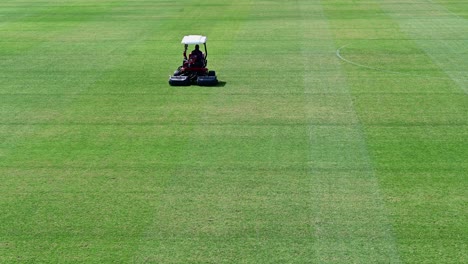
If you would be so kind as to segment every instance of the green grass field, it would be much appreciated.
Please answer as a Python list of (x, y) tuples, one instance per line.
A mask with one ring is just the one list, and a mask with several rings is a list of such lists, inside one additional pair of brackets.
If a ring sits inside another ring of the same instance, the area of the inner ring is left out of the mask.
[[(468, 263), (468, 2), (451, 0), (298, 0), (176, 1), (154, 0), (1, 0), (0, 13), (0, 263)], [(189, 34), (208, 35), (209, 65), (224, 85), (216, 87), (170, 87), (166, 80), (182, 61), (182, 36)]]

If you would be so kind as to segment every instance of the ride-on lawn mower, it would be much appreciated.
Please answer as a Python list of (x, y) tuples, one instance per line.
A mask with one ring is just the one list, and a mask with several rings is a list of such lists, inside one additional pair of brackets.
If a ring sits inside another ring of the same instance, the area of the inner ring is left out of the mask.
[[(184, 58), (182, 66), (179, 67), (169, 79), (169, 84), (172, 86), (187, 86), (192, 84), (196, 84), (202, 86), (213, 86), (219, 84), (216, 76), (215, 71), (209, 71), (207, 67), (207, 50), (206, 43), (207, 37), (199, 35), (188, 35), (183, 38), (181, 43), (184, 44), (184, 52), (183, 54)], [(195, 50), (187, 58), (187, 50), (189, 45), (195, 45)], [(199, 44), (203, 44), (205, 51), (204, 55), (199, 49)]]

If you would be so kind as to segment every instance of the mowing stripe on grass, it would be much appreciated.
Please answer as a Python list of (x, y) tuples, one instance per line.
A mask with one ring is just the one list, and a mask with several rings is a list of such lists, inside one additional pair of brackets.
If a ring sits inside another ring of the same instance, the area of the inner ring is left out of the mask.
[(433, 2), (409, 1), (404, 2), (382, 1), (379, 2), (384, 10), (400, 25), (401, 29), (407, 33), (426, 53), (459, 87), (466, 95), (468, 92), (468, 21), (448, 10), (444, 7)]
[[(176, 160), (170, 174), (164, 177), (163, 187), (151, 222), (143, 234), (134, 258), (138, 262), (153, 262), (157, 263), (176, 262), (228, 263), (241, 259), (255, 258), (254, 254), (245, 256), (245, 247), (255, 244), (255, 239), (242, 237), (238, 230), (243, 227), (242, 214), (239, 208), (241, 201), (239, 187), (243, 180), (249, 180), (248, 175), (236, 163), (238, 143), (233, 145), (221, 138), (236, 137), (232, 132), (245, 133), (218, 111), (227, 105), (218, 103), (226, 96), (226, 89), (219, 87), (192, 87), (171, 88), (170, 98), (187, 98), (187, 104), (194, 104), (190, 109), (191, 113), (179, 112), (179, 116), (190, 116), (184, 127), (184, 144), (178, 148)], [(196, 20), (202, 13), (213, 17), (202, 31), (197, 24), (187, 26), (186, 21), (174, 22), (175, 27), (179, 28), (174, 34), (181, 38), (185, 34), (202, 34), (208, 36), (208, 48), (210, 55), (210, 68), (217, 71), (221, 81), (226, 80), (231, 83), (227, 66), (236, 55), (232, 55), (237, 49), (238, 34), (242, 29), (245, 17), (250, 14), (250, 1), (239, 1), (216, 6), (223, 10), (224, 14), (206, 12), (197, 2), (192, 2), (185, 20)], [(182, 47), (178, 40), (170, 44), (179, 47), (179, 52), (167, 56), (171, 58), (171, 64), (177, 68)], [(236, 13), (235, 20), (223, 16)], [(230, 155), (225, 151), (229, 149), (234, 154)], [(222, 158), (228, 154), (232, 159)], [(246, 132), (252, 137), (251, 132)]]
[(446, 7), (442, 5), (438, 5), (436, 2), (432, 0), (427, 0), (428, 2), (438, 6), (438, 8), (442, 8), (443, 9), (447, 12), (461, 19), (466, 19), (456, 13), (452, 11), (451, 11)]
[[(466, 103), (456, 84), (449, 80), (399, 75), (367, 70), (345, 64), (336, 57), (336, 47), (349, 43), (363, 43), (368, 45), (349, 47), (349, 58), (363, 65), (380, 65), (382, 52), (405, 54), (386, 59), (393, 67), (410, 71), (412, 65), (421, 65), (423, 71), (439, 71), (379, 7), (379, 1), (316, 1), (244, 0), (221, 3), (217, 0), (199, 2), (192, 0), (171, 1), (85, 0), (27, 2), (20, 0), (0, 3), (0, 14), (5, 14), (0, 43), (0, 168), (0, 223), (0, 262), (87, 262), (220, 263), (300, 263), (321, 262), (344, 263), (398, 263), (400, 258), (442, 261), (449, 258), (462, 260), (466, 254), (453, 254), (464, 247), (463, 240), (463, 191), (465, 133), (459, 133), (466, 123)], [(210, 65), (227, 84), (223, 87), (168, 87), (167, 76), (180, 64), (182, 47), (179, 39), (186, 34), (207, 34), (209, 39)], [(419, 173), (408, 175), (407, 168)]]
[[(313, 202), (314, 233), (316, 237), (315, 248), (318, 262), (353, 263), (378, 262), (399, 263), (400, 261), (396, 243), (380, 189), (367, 148), (366, 137), (363, 131), (361, 123), (356, 113), (345, 75), (335, 54), (336, 50), (334, 41), (323, 9), (301, 1), (300, 12), (305, 19), (302, 25), (305, 36), (316, 33), (319, 27), (323, 47), (318, 55), (311, 53), (307, 46), (302, 47), (305, 66), (304, 85), (305, 96), (311, 105), (314, 93), (325, 89), (332, 93), (338, 93), (340, 108), (346, 112), (347, 120), (338, 125), (332, 126), (322, 126), (313, 121), (313, 115), (309, 115), (309, 119), (313, 124), (308, 128), (309, 148), (310, 180), (312, 184)], [(310, 65), (314, 65), (325, 58), (334, 58), (327, 61), (327, 71), (314, 70)], [(318, 20), (306, 19), (312, 11), (322, 19)], [(323, 87), (316, 84), (328, 82), (334, 79), (334, 84)], [(320, 82), (311, 82), (311, 75)], [(339, 105), (328, 104), (331, 109)], [(324, 1), (318, 2), (323, 5)]]
[[(395, 4), (394, 8), (400, 8), (397, 15), (383, 12), (382, 1), (355, 1), (353, 7), (335, 6), (339, 11), (353, 16), (353, 10), (369, 10), (373, 7), (372, 16), (381, 23), (371, 24), (363, 23), (357, 19), (345, 19), (345, 30), (334, 28), (342, 45), (352, 43), (343, 53), (363, 65), (375, 65), (387, 69), (411, 73), (419, 73), (450, 78), (428, 78), (416, 76), (388, 74), (382, 71), (371, 71), (357, 67), (344, 65), (348, 79), (349, 88), (352, 89), (355, 108), (365, 131), (368, 149), (390, 219), (392, 223), (399, 254), (402, 261), (410, 263), (417, 262), (433, 262), (438, 259), (445, 263), (459, 263), (466, 262), (466, 245), (465, 232), (460, 228), (467, 221), (462, 209), (463, 205), (463, 188), (466, 184), (466, 162), (459, 157), (466, 157), (465, 131), (467, 107), (466, 99), (459, 85), (444, 70), (419, 44), (425, 42), (434, 43), (440, 40), (433, 40), (429, 33), (423, 39), (415, 40), (415, 36), (402, 27), (400, 20), (423, 18), (439, 13), (432, 8), (419, 8), (405, 2), (387, 1)], [(334, 11), (333, 25), (343, 25), (342, 17)], [(386, 29), (382, 25), (401, 29), (390, 34), (379, 34)], [(453, 45), (445, 47), (441, 45), (437, 51), (440, 58), (445, 52), (445, 48), (453, 49)], [(437, 38), (444, 34), (440, 29), (432, 32)], [(452, 42), (456, 44), (465, 41), (459, 39)], [(449, 37), (454, 32), (446, 32)], [(451, 131), (458, 136), (450, 136)], [(421, 199), (424, 193), (428, 198)], [(374, 33), (364, 35), (365, 31)], [(446, 53), (454, 55), (452, 50)], [(448, 21), (453, 18), (447, 15)], [(353, 31), (353, 34), (342, 34)]]
[[(171, 148), (176, 148), (183, 135), (173, 133), (175, 127), (141, 126), (135, 110), (145, 104), (145, 99), (163, 102), (165, 98), (155, 98), (144, 94), (128, 97), (125, 92), (143, 89), (138, 77), (151, 84), (151, 92), (158, 88), (154, 83), (154, 77), (138, 58), (154, 58), (154, 54), (129, 57), (127, 51), (134, 51), (139, 44), (157, 45), (147, 41), (146, 34), (154, 34), (168, 20), (152, 19), (145, 21), (121, 18), (126, 14), (145, 13), (145, 9), (134, 9), (130, 1), (111, 1), (93, 17), (94, 7), (88, 7), (84, 1), (75, 1), (77, 6), (68, 6), (62, 1), (52, 8), (45, 8), (44, 15), (40, 12), (26, 21), (18, 20), (16, 25), (9, 25), (0, 44), (2, 77), (0, 103), (0, 178), (4, 184), (2, 188), (0, 242), (0, 261), (41, 262), (63, 262), (72, 261), (95, 262), (116, 262), (131, 258), (147, 219), (153, 218), (153, 211), (144, 208), (152, 207), (158, 200), (160, 186), (173, 170), (173, 165), (153, 164), (154, 160), (162, 161), (157, 152), (166, 149), (168, 140)], [(116, 189), (118, 183), (127, 180), (141, 182), (135, 186), (147, 186), (146, 190), (139, 188), (130, 190), (132, 183)], [(153, 60), (150, 72), (161, 71), (163, 60)], [(171, 163), (171, 157), (177, 157), (177, 149), (161, 155)], [(166, 72), (157, 75), (166, 90)], [(113, 17), (119, 17), (119, 27), (111, 21)], [(109, 92), (119, 91), (118, 96), (109, 96)], [(175, 43), (180, 54), (179, 35)], [(147, 109), (156, 110), (150, 102)], [(132, 63), (131, 67), (117, 70)], [(120, 82), (110, 83), (118, 77)], [(151, 125), (158, 122), (152, 118)], [(158, 33), (158, 38), (167, 37)], [(125, 121), (118, 121), (120, 115)], [(171, 109), (165, 105), (170, 115)], [(47, 6), (48, 2), (40, 2)]]

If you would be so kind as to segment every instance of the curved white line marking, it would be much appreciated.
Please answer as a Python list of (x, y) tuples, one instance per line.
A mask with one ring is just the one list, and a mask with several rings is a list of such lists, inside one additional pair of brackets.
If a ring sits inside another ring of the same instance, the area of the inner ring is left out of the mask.
[(411, 73), (407, 73), (403, 72), (388, 70), (380, 68), (370, 66), (357, 63), (352, 61), (345, 58), (341, 55), (341, 50), (350, 45), (352, 44), (346, 44), (336, 50), (336, 56), (343, 61), (356, 66), (359, 67), (382, 72), (386, 72), (396, 74), (411, 76), (420, 77), (430, 78), (441, 79), (453, 79), (449, 77), (440, 77), (428, 75), (424, 75)]
[(336, 52), (337, 57), (344, 61), (348, 63), (356, 66), (373, 70), (377, 71), (386, 72), (397, 74), (410, 75), (414, 75), (419, 76), (426, 77), (426, 75), (420, 75), (407, 73), (395, 71), (387, 70), (379, 68), (361, 64), (354, 62), (345, 58), (340, 54), (342, 49), (350, 45), (351, 44), (347, 44), (337, 49)]

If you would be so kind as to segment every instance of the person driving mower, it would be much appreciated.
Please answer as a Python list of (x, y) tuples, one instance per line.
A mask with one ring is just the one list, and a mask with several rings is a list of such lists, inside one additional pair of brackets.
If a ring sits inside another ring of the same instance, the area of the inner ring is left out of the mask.
[(195, 44), (195, 48), (191, 53), (189, 57), (189, 67), (205, 67), (204, 63), (205, 59), (204, 59), (205, 57), (202, 51), (200, 51), (198, 43), (196, 46)]

